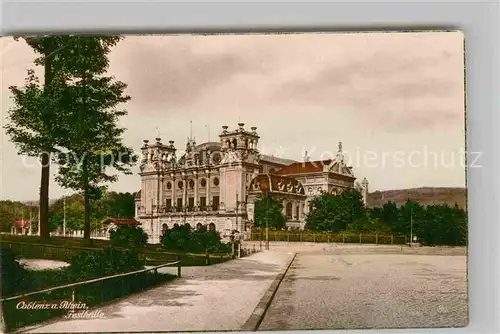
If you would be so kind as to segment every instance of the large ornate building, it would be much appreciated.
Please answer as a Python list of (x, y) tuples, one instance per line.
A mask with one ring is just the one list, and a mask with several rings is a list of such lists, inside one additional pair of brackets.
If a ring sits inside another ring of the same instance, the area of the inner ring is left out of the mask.
[(254, 126), (246, 130), (243, 123), (239, 123), (235, 130), (229, 130), (227, 126), (223, 126), (219, 142), (209, 142), (197, 145), (193, 138), (188, 138), (185, 153), (180, 157), (176, 157), (176, 149), (172, 140), (167, 145), (158, 138), (152, 144), (146, 139), (141, 149), (143, 156), (140, 168), (141, 189), (136, 196), (136, 218), (147, 233), (152, 243), (158, 243), (164, 230), (175, 225), (189, 224), (194, 228), (204, 225), (211, 229), (224, 232), (236, 231), (243, 232), (248, 231), (253, 222), (253, 203), (265, 190), (278, 195), (283, 199), (284, 212), (288, 227), (303, 228), (305, 216), (309, 209), (309, 202), (321, 192), (338, 193), (349, 187), (356, 187), (362, 192), (365, 202), (368, 191), (368, 183), (365, 178), (361, 185), (356, 183), (352, 168), (345, 163), (340, 142), (336, 159), (317, 161), (310, 161), (306, 155), (302, 162), (260, 154), (258, 150), (259, 137)]

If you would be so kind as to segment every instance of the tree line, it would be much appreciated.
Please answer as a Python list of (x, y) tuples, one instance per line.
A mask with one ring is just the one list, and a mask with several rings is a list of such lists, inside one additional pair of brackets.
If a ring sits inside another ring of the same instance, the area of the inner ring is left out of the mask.
[[(305, 229), (316, 232), (390, 233), (399, 235), (416, 236), (418, 241), (425, 245), (467, 245), (467, 212), (456, 204), (452, 206), (445, 204), (423, 206), (409, 198), (403, 205), (397, 205), (393, 202), (388, 202), (379, 207), (369, 208), (365, 207), (361, 194), (355, 189), (347, 189), (339, 195), (323, 193), (312, 200), (310, 210), (305, 219)], [(282, 200), (276, 195), (262, 196), (255, 204), (254, 223), (256, 227), (266, 227), (266, 222), (271, 229), (284, 229), (286, 220), (283, 214)]]
[[(89, 219), (91, 230), (99, 228), (102, 221), (106, 218), (133, 218), (135, 214), (134, 209), (134, 193), (123, 193), (106, 191), (102, 193), (99, 199), (92, 201), (89, 206), (90, 210)], [(58, 199), (49, 206), (48, 228), (49, 232), (55, 231), (63, 227), (64, 216), (66, 216), (66, 228), (70, 230), (84, 230), (84, 195), (81, 191), (66, 197)], [(0, 231), (5, 232), (10, 232), (12, 221), (22, 219), (31, 220), (33, 233), (38, 233), (38, 206), (27, 205), (21, 202), (9, 201), (0, 201)]]
[(109, 172), (110, 169), (129, 175), (131, 166), (136, 162), (131, 148), (124, 145), (122, 141), (122, 134), (126, 130), (118, 125), (118, 119), (128, 113), (120, 107), (131, 98), (124, 93), (127, 85), (107, 74), (109, 63), (108, 56), (111, 50), (123, 37), (117, 36), (54, 35), (56, 36), (24, 36), (22, 40), (29, 45), (36, 55), (33, 65), (43, 68), (43, 83), (33, 68), (28, 70), (24, 86), (9, 86), (13, 105), (8, 112), (7, 122), (4, 127), (11, 141), (16, 145), (19, 154), (38, 158), (41, 166), (41, 175), (39, 200), (40, 230), (41, 239), (46, 240), (50, 238), (49, 187), (51, 163), (57, 165), (56, 181), (65, 188), (80, 192), (83, 196), (83, 222), (84, 238), (90, 242), (90, 233), (92, 217), (91, 208), (102, 195), (107, 183), (117, 181), (117, 175)]

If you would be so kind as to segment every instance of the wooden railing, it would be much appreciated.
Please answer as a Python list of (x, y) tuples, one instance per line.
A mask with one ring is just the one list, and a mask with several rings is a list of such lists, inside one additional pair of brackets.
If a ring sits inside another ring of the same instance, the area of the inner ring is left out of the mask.
[(37, 291), (0, 299), (0, 302), (23, 299), (29, 296), (37, 295), (42, 294), (47, 294), (59, 290), (72, 288), (72, 291), (71, 295), (73, 303), (75, 300), (75, 291), (76, 287), (82, 286), (103, 281), (112, 279), (125, 277), (142, 273), (154, 271), (156, 275), (159, 269), (164, 267), (177, 265), (177, 277), (180, 278), (181, 276), (181, 261), (180, 260), (173, 262), (164, 264), (153, 267), (135, 271), (108, 276), (74, 283), (49, 288)]
[[(32, 258), (58, 260), (67, 262), (71, 262), (72, 258), (82, 252), (101, 252), (104, 248), (110, 246), (98, 245), (95, 247), (84, 247), (73, 245), (58, 245), (11, 241), (9, 240), (1, 240), (0, 243), (5, 245), (12, 249), (18, 257), (25, 258)], [(170, 252), (160, 250), (156, 251), (150, 248), (144, 248), (139, 251), (145, 258), (146, 264), (151, 265), (173, 261), (179, 259), (183, 262), (183, 266), (191, 266), (196, 265), (200, 266), (218, 263), (232, 259), (232, 254), (228, 253), (212, 254), (200, 254), (192, 253)]]

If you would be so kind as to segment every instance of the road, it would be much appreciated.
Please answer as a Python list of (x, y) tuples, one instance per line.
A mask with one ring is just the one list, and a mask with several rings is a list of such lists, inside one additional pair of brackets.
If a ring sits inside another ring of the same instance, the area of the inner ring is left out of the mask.
[(258, 330), (352, 329), (362, 329), (436, 327), (462, 327), (467, 325), (468, 321), (466, 266), (466, 256), (453, 256), (392, 254), (352, 254), (318, 249), (298, 254), (298, 255), (281, 284)]

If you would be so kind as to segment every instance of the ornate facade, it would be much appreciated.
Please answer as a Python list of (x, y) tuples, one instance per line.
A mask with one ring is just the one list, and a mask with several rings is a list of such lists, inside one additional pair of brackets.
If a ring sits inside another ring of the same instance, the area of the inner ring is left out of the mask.
[(176, 149), (172, 140), (166, 145), (158, 137), (152, 145), (146, 139), (141, 149), (143, 158), (140, 165), (141, 189), (136, 196), (136, 218), (147, 233), (152, 243), (158, 243), (164, 230), (175, 225), (189, 224), (193, 229), (205, 224), (208, 228), (227, 233), (235, 230), (242, 232), (249, 230), (253, 222), (253, 204), (265, 187), (272, 193), (279, 194), (283, 201), (284, 213), (287, 220), (287, 226), (302, 228), (304, 224), (304, 219), (309, 209), (309, 202), (321, 192), (338, 193), (348, 187), (358, 187), (366, 200), (368, 184), (365, 178), (362, 185), (356, 184), (352, 169), (344, 163), (341, 144), (336, 159), (310, 162), (307, 158), (302, 162), (260, 154), (258, 150), (259, 137), (254, 126), (246, 130), (243, 123), (239, 123), (235, 130), (229, 130), (228, 126), (223, 126), (219, 138), (220, 142), (209, 142), (198, 145), (193, 138), (188, 138), (184, 155), (176, 157)]

